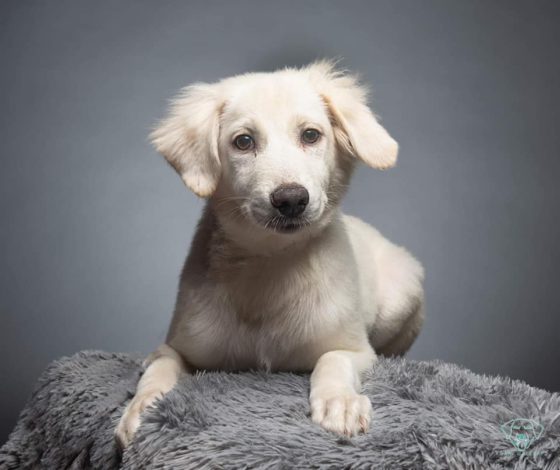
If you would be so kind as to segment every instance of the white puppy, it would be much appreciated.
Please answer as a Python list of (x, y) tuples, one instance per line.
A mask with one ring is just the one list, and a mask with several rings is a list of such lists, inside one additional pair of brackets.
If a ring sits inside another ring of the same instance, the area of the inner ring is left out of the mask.
[(173, 104), (169, 115), (151, 135), (155, 146), (180, 175), (187, 187), (208, 201), (183, 270), (174, 315), (165, 344), (149, 356), (134, 398), (127, 406), (116, 431), (119, 441), (127, 446), (139, 425), (141, 413), (175, 385), (180, 375), (200, 369), (238, 370), (262, 368), (271, 371), (312, 371), (310, 382), (311, 419), (330, 431), (350, 435), (367, 430), (372, 412), (369, 399), (360, 393), (360, 374), (373, 366), (377, 354), (403, 354), (411, 345), (423, 324), (423, 268), (406, 250), (391, 243), (376, 230), (359, 219), (341, 214), (339, 206), (357, 159), (376, 169), (394, 166), (399, 147), (367, 107), (365, 90), (352, 76), (336, 71), (330, 62), (319, 62), (301, 69), (290, 68), (271, 73), (254, 73), (232, 77), (213, 84), (196, 84), (185, 88)]

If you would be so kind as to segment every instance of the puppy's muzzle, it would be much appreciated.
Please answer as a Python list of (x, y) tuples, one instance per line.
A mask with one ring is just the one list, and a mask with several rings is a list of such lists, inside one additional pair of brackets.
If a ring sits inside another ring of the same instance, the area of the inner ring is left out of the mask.
[(300, 216), (305, 210), (309, 202), (309, 194), (306, 188), (297, 184), (280, 185), (270, 196), (270, 201), (273, 207), (283, 216), (289, 218), (294, 218)]

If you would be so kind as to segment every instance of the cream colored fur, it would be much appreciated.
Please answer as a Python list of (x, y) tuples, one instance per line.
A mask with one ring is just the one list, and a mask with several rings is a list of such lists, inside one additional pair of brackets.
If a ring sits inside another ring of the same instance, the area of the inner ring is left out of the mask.
[[(360, 375), (374, 364), (377, 353), (402, 354), (411, 346), (423, 323), (423, 268), (406, 250), (389, 242), (377, 230), (356, 218), (343, 215), (338, 207), (357, 159), (377, 169), (395, 165), (398, 147), (367, 106), (365, 90), (353, 76), (339, 72), (328, 62), (318, 62), (301, 69), (286, 69), (271, 73), (254, 73), (229, 78), (214, 84), (196, 84), (186, 88), (173, 104), (169, 115), (152, 134), (154, 144), (181, 176), (187, 187), (208, 201), (181, 276), (176, 308), (165, 344), (149, 357), (135, 396), (126, 409), (115, 433), (123, 445), (129, 443), (139, 425), (142, 411), (174, 386), (180, 374), (200, 369), (236, 370), (261, 368), (272, 371), (312, 371), (310, 395), (311, 419), (329, 431), (350, 435), (367, 430), (371, 419), (371, 403), (360, 392)], [(271, 213), (270, 195), (280, 184), (298, 184), (308, 189), (309, 199), (301, 228), (288, 234), (279, 230), (279, 219)], [(240, 132), (254, 137), (255, 147), (247, 152), (235, 148), (231, 143)], [(302, 131), (310, 127), (321, 132), (319, 140), (311, 145), (302, 142)]]

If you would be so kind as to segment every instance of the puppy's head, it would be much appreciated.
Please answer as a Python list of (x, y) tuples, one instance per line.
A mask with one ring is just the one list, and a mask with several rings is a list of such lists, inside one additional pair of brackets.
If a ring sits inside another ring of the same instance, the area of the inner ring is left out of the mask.
[(172, 104), (170, 114), (151, 135), (155, 147), (178, 172), (187, 186), (199, 196), (212, 198), (217, 210), (253, 225), (279, 233), (290, 234), (325, 221), (344, 193), (356, 158), (372, 167), (384, 169), (393, 166), (397, 158), (398, 145), (378, 122), (367, 105), (365, 89), (351, 76), (338, 71), (328, 62), (318, 62), (301, 69), (286, 69), (271, 73), (256, 73), (237, 76), (212, 84), (196, 84), (185, 88)]

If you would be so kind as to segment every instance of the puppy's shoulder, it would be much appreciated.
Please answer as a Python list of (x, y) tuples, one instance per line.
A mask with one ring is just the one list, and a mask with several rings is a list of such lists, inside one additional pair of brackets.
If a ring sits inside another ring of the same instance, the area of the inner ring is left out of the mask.
[(342, 222), (344, 226), (346, 232), (352, 239), (361, 238), (365, 237), (370, 239), (372, 238), (381, 240), (383, 237), (382, 235), (376, 228), (357, 217), (351, 215), (343, 214), (342, 218)]

